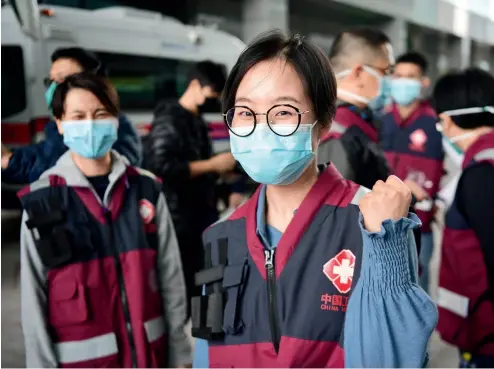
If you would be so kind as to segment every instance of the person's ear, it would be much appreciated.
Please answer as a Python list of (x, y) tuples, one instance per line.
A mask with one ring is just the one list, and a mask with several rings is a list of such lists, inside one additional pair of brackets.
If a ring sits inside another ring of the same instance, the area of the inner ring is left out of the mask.
[(422, 80), (422, 87), (425, 89), (429, 88), (431, 83), (430, 78), (426, 77), (423, 77)]
[(57, 126), (58, 132), (62, 135), (63, 135), (63, 131), (62, 122), (60, 119), (55, 119), (55, 120)]
[(317, 122), (313, 130), (313, 148), (319, 146), (323, 138), (328, 134), (330, 126), (329, 124), (324, 125)]
[(202, 87), (198, 79), (193, 79), (195, 80), (192, 80), (190, 84), (193, 89), (196, 90), (200, 90)]
[(358, 80), (362, 77), (362, 74), (364, 71), (363, 65), (357, 65), (351, 69), (350, 76), (350, 78)]
[(319, 141), (323, 139), (328, 133), (329, 132), (330, 124), (323, 125), (319, 124), (319, 126), (318, 139)]

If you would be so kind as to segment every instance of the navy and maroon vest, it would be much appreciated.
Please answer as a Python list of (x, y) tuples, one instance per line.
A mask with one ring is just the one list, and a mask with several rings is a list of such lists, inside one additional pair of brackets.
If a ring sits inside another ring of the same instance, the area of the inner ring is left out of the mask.
[[(408, 178), (414, 181), (425, 190), (432, 198), (436, 195), (443, 172), (443, 160), (442, 137), (436, 128), (436, 114), (427, 102), (422, 102), (418, 109), (406, 120), (402, 120), (396, 106), (392, 105), (382, 117), (382, 124), (380, 128), (380, 140), (381, 146), (385, 153), (390, 168), (396, 176), (403, 180)], [(422, 232), (431, 232), (430, 225), (433, 218), (433, 200), (416, 203), (415, 210), (422, 223)]]
[[(444, 340), (458, 347), (462, 350), (475, 354), (494, 355), (494, 303), (488, 296), (488, 282), (486, 266), (478, 238), (469, 226), (468, 219), (459, 211), (456, 196), (446, 215), (444, 234), (443, 238), (438, 297), (439, 317), (437, 329)], [(494, 167), (494, 132), (480, 137), (465, 154), (463, 169), (485, 162), (490, 162)], [(479, 182), (479, 192), (483, 185)]]
[(353, 105), (339, 101), (334, 119), (328, 133), (321, 141), (319, 150), (324, 160), (326, 160), (324, 152), (324, 145), (331, 145), (330, 140), (339, 140), (345, 149), (349, 163), (354, 173), (353, 181), (367, 188), (372, 188), (378, 180), (386, 180), (389, 175), (389, 170), (386, 159), (378, 145), (378, 132), (372, 111), (368, 108), (360, 109)]
[[(193, 301), (193, 335), (209, 340), (209, 367), (344, 367), (344, 352), (342, 346), (343, 325), (350, 292), (359, 277), (362, 258), (362, 238), (358, 220), (359, 214), (358, 202), (367, 190), (343, 178), (332, 165), (323, 171), (295, 214), (274, 252), (266, 250), (256, 233), (256, 210), (260, 189), (254, 194), (252, 198), (225, 221), (219, 222), (206, 230), (203, 237), (206, 250), (206, 269), (196, 275), (196, 283), (206, 283), (206, 295)], [(204, 311), (202, 319), (195, 311)]]
[(157, 276), (156, 264), (157, 254), (157, 229), (155, 211), (161, 187), (155, 179), (132, 167), (127, 167), (126, 171), (114, 185), (108, 209), (104, 207), (90, 188), (68, 186), (64, 178), (54, 175), (39, 180), (19, 192), (20, 200), (29, 217), (27, 225), (32, 231), (38, 253), (46, 271), (47, 301), (47, 324), (59, 365), (63, 367), (166, 367), (167, 338), (161, 297)]

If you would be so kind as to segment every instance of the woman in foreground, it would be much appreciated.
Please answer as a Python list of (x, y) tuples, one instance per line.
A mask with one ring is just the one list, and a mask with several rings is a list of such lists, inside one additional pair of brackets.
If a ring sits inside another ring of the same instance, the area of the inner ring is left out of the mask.
[(407, 187), (395, 176), (376, 183), (371, 192), (343, 178), (332, 165), (317, 167), (315, 157), (319, 141), (331, 124), (336, 104), (336, 82), (327, 58), (315, 46), (299, 37), (287, 39), (276, 32), (259, 38), (245, 50), (230, 74), (224, 92), (224, 117), (230, 131), (231, 151), (250, 177), (261, 184), (251, 199), (227, 219), (212, 226), (204, 234), (206, 257), (205, 269), (196, 275), (196, 283), (205, 285), (204, 295), (193, 299), (193, 335), (202, 339), (196, 343), (195, 367), (421, 367), (427, 364), (426, 346), (437, 319), (436, 306), (417, 284), (417, 256), (411, 230), (421, 225), (419, 219), (408, 211), (411, 195)]

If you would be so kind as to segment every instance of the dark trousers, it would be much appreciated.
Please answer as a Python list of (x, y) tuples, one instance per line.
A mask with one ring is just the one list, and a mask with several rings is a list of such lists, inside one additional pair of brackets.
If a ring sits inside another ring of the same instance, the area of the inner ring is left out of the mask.
[(187, 318), (190, 318), (191, 308), (191, 297), (201, 295), (202, 291), (202, 286), (195, 286), (194, 279), (195, 273), (202, 269), (203, 269), (204, 259), (204, 252), (201, 234), (191, 232), (190, 234), (182, 233), (177, 235), (178, 244), (180, 249), (182, 265), (186, 287), (187, 301)]

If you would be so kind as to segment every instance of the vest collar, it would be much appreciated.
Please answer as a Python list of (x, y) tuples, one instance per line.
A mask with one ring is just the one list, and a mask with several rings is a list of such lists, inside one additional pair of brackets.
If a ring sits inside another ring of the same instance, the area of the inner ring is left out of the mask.
[(478, 137), (467, 150), (465, 153), (464, 162), (463, 160), (462, 168), (465, 169), (475, 158), (479, 153), (489, 149), (494, 149), (494, 130), (484, 134)]
[[(277, 247), (275, 262), (276, 272), (278, 278), (289, 258), (320, 208), (325, 202), (328, 196), (332, 192), (337, 192), (336, 188), (343, 185), (344, 179), (333, 165), (329, 165), (319, 176), (317, 180), (301, 204), (280, 240)], [(266, 279), (266, 274), (264, 264), (264, 252), (265, 248), (258, 236), (257, 231), (257, 206), (262, 190), (263, 186), (259, 186), (257, 190), (246, 205), (246, 226), (247, 244), (251, 255), (261, 275)]]
[[(56, 163), (54, 167), (43, 173), (41, 178), (50, 176), (51, 175), (55, 175), (64, 178), (68, 186), (75, 187), (91, 187), (91, 186), (85, 175), (81, 172), (74, 162), (70, 150), (62, 155)], [(128, 160), (117, 152), (113, 150), (111, 151), (112, 163), (112, 168), (109, 177), (110, 186), (116, 182), (126, 171), (129, 164)]]

